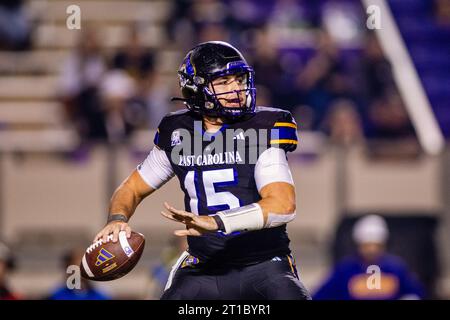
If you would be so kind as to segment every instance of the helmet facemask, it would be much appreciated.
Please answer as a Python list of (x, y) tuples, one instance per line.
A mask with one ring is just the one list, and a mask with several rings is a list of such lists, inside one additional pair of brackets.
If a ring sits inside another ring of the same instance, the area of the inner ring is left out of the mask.
[[(209, 110), (214, 111), (210, 114), (213, 116), (224, 117), (230, 119), (235, 119), (247, 114), (254, 112), (255, 104), (255, 90), (253, 83), (253, 71), (248, 66), (247, 68), (229, 72), (221, 72), (214, 74), (203, 89), (206, 98), (205, 104), (205, 108), (209, 114)], [(220, 84), (213, 83), (218, 79), (224, 79), (224, 85), (228, 85), (231, 83), (226, 81), (226, 76), (230, 76), (231, 74), (236, 76), (232, 82), (237, 82), (238, 87), (236, 89), (229, 91), (224, 91)], [(225, 100), (232, 100), (232, 103), (238, 103), (234, 106), (227, 106)]]

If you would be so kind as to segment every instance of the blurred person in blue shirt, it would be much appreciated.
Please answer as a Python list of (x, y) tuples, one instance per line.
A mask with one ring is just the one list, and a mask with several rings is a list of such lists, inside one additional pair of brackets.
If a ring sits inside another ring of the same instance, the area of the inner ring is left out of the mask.
[(26, 2), (22, 0), (2, 0), (0, 3), (0, 50), (27, 50), (31, 48), (32, 42), (32, 38), (31, 40), (33, 26), (31, 22), (31, 17), (26, 7), (25, 8)]
[[(65, 280), (61, 285), (54, 289), (46, 299), (49, 300), (108, 300), (112, 298), (105, 293), (93, 287), (91, 282), (81, 277), (80, 282), (81, 282), (80, 289), (69, 289)], [(63, 255), (62, 259), (64, 270), (65, 272), (69, 266), (74, 265), (78, 266), (84, 254), (84, 250), (80, 248), (75, 248), (68, 251)], [(65, 273), (66, 279), (70, 274)]]
[(410, 299), (422, 299), (424, 295), (422, 286), (410, 272), (404, 262), (398, 257), (391, 255), (386, 252), (385, 246), (389, 233), (386, 222), (382, 217), (375, 215), (369, 215), (358, 220), (353, 229), (353, 238), (357, 246), (357, 253), (352, 256), (345, 258), (335, 266), (330, 275), (313, 296), (313, 299), (322, 300), (387, 300)]
[(188, 246), (186, 237), (174, 237), (170, 238), (167, 244), (163, 249), (159, 258), (156, 264), (150, 269), (149, 280), (147, 287), (147, 295), (143, 298), (151, 300), (157, 299), (161, 296), (164, 291), (164, 288), (170, 275), (171, 269), (175, 264), (179, 257), (182, 252), (187, 250)]

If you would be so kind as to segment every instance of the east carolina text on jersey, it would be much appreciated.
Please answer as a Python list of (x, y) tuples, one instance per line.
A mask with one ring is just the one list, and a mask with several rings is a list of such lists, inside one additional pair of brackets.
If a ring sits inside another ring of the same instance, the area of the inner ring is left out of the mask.
[(243, 163), (243, 159), (238, 151), (234, 152), (225, 152), (213, 154), (201, 155), (195, 156), (197, 155), (190, 155), (186, 156), (184, 155), (179, 158), (180, 160), (178, 164), (180, 166), (201, 166), (210, 165), (233, 164), (238, 164)]

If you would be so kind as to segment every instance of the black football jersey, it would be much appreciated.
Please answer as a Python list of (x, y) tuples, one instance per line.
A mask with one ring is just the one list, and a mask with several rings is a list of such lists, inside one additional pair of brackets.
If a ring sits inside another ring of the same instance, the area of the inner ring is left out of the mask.
[[(210, 215), (222, 210), (231, 209), (257, 202), (261, 199), (258, 192), (254, 176), (255, 165), (260, 154), (270, 147), (282, 148), (287, 152), (295, 150), (297, 143), (297, 126), (290, 112), (277, 108), (257, 107), (255, 114), (236, 122), (224, 124), (218, 132), (212, 133), (205, 132), (200, 115), (186, 109), (171, 113), (163, 118), (158, 128), (154, 141), (155, 145), (165, 151), (184, 193), (185, 210), (201, 215)], [(248, 264), (258, 262), (279, 255), (290, 254), (289, 240), (286, 230), (286, 224), (278, 227), (246, 232), (237, 232), (227, 235), (221, 232), (211, 233), (198, 237), (188, 236), (189, 253), (204, 261), (234, 264)]]

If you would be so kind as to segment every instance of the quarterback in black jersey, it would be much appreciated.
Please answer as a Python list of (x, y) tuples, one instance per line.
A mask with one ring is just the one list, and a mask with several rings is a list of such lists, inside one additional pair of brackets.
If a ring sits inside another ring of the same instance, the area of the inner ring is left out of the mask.
[(119, 231), (126, 231), (129, 236), (131, 230), (127, 223), (141, 201), (176, 175), (184, 194), (185, 210), (175, 208), (166, 202), (162, 215), (171, 220), (181, 223), (185, 227), (174, 232), (179, 236), (188, 236), (188, 250), (181, 255), (171, 272), (161, 299), (310, 299), (310, 295), (299, 280), (294, 258), (291, 254), (286, 226), (295, 216), (295, 188), (289, 168), (286, 154), (297, 147), (297, 125), (291, 114), (281, 109), (256, 106), (256, 90), (254, 86), (254, 72), (237, 49), (225, 42), (212, 41), (199, 44), (187, 53), (178, 71), (182, 98), (175, 98), (184, 102), (186, 109), (168, 114), (161, 121), (154, 139), (155, 146), (146, 158), (118, 188), (111, 199), (108, 223), (95, 237), (95, 241), (113, 234), (113, 241), (117, 241)]

